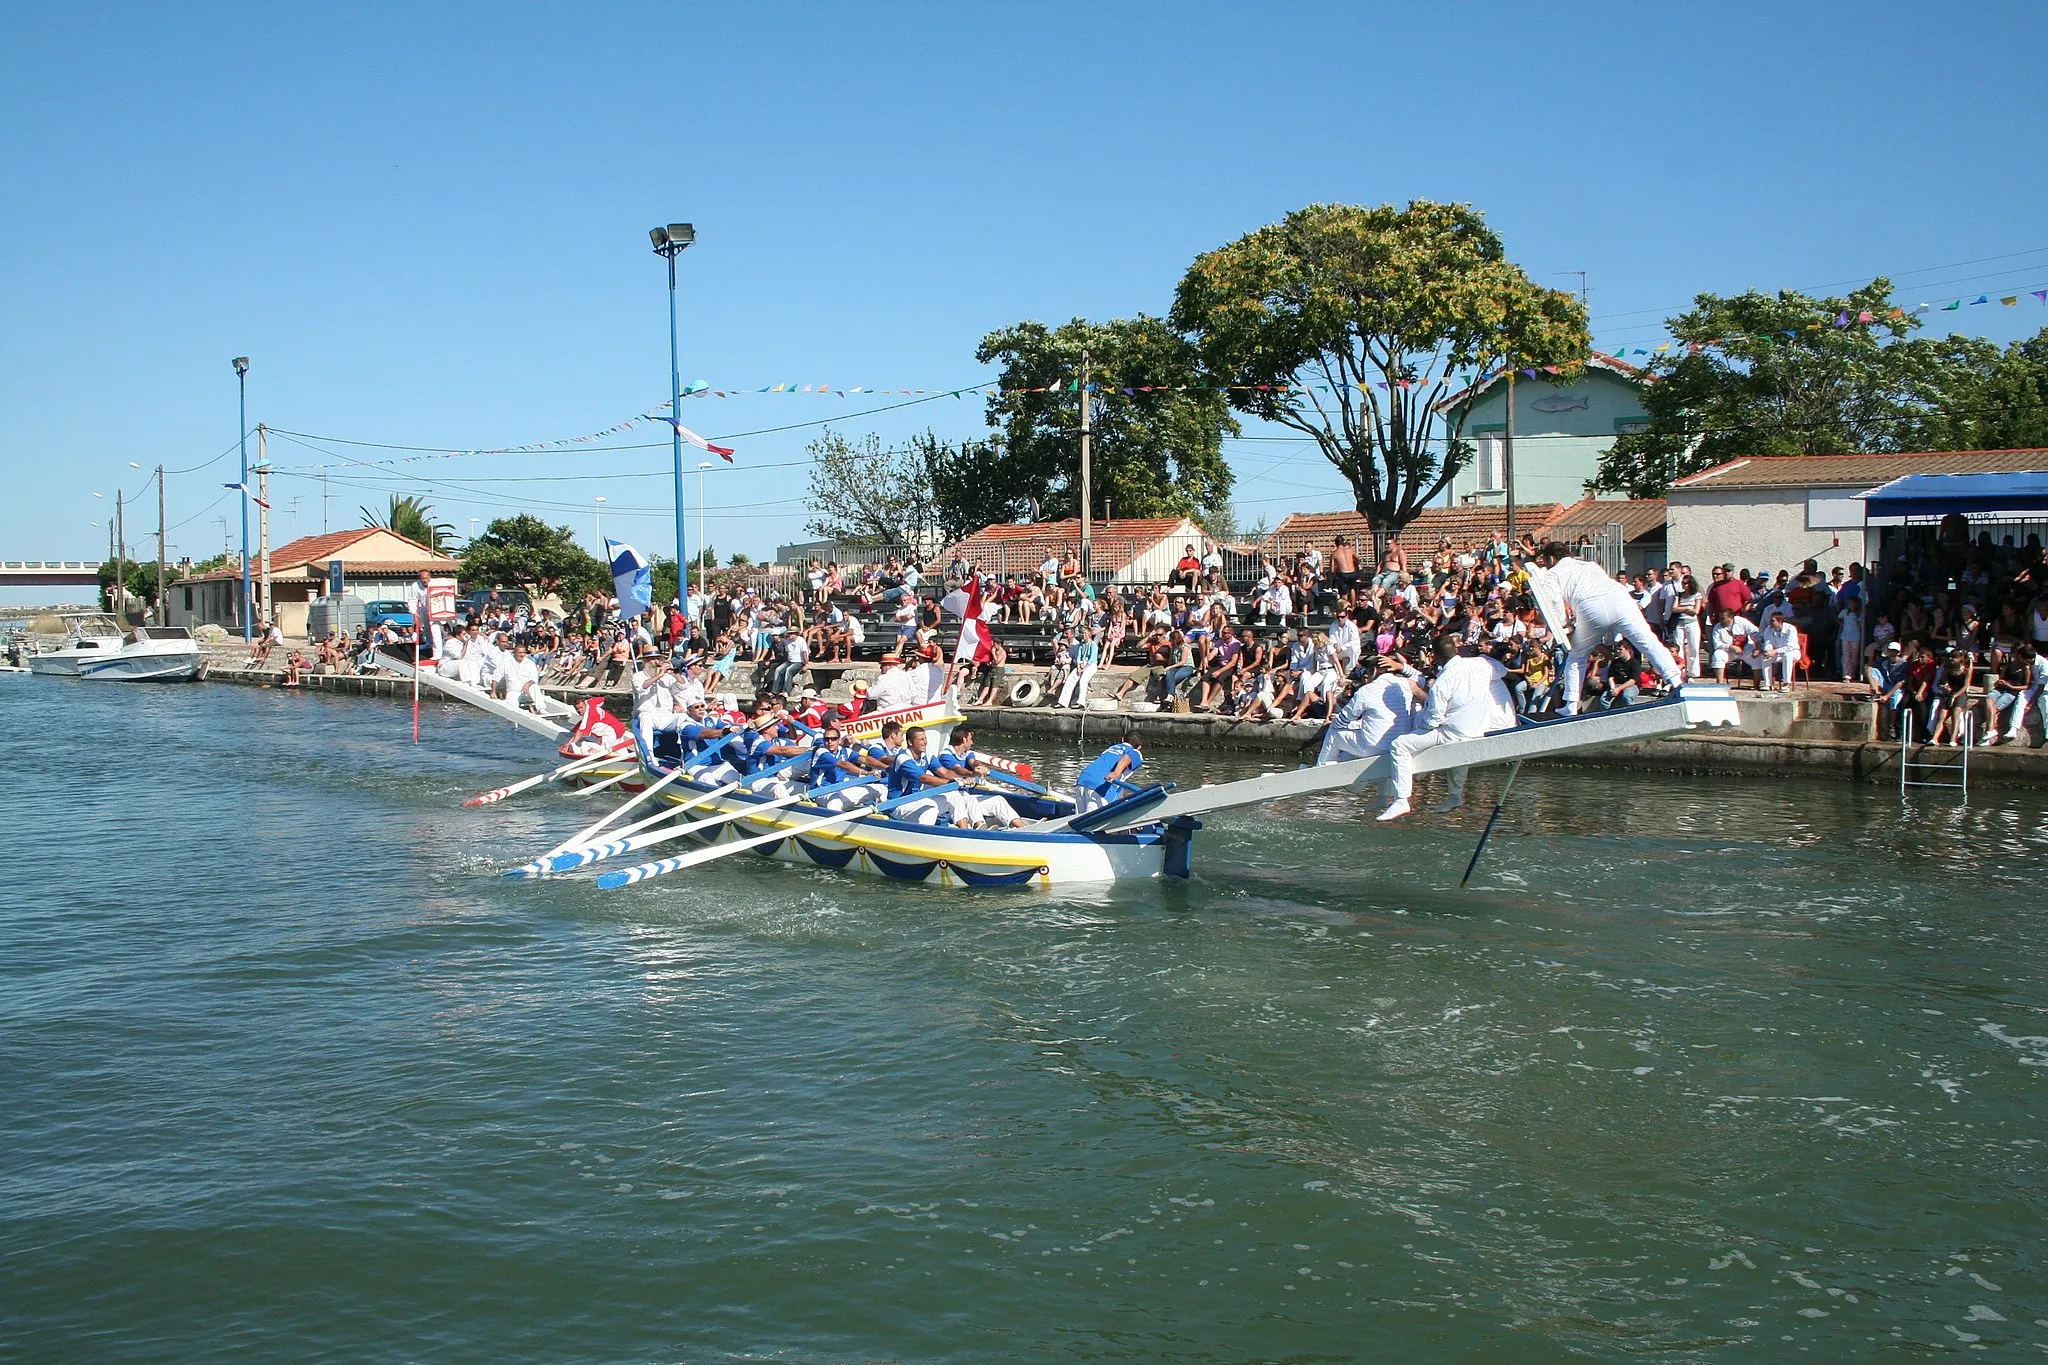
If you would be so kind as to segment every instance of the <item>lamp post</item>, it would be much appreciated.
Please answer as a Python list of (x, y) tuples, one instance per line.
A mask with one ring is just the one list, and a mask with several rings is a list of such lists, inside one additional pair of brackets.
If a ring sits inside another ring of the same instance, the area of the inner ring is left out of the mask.
[(247, 356), (233, 358), (232, 363), (238, 378), (240, 443), (242, 622), (245, 643), (253, 642), (253, 622), (252, 577), (249, 553), (249, 495), (247, 486), (249, 474), (246, 413), (246, 377), (250, 362)]
[(609, 560), (605, 550), (605, 543), (602, 533), (602, 507), (606, 500), (605, 496), (598, 495), (593, 499), (596, 506), (596, 533), (598, 558)]
[(681, 395), (678, 344), (676, 292), (677, 272), (676, 257), (695, 241), (694, 226), (685, 222), (650, 229), (649, 235), (655, 252), (667, 260), (668, 277), (672, 386), (671, 422), (673, 433), (673, 473), (676, 526), (676, 564), (686, 583), (678, 588), (687, 603), (686, 570), (687, 561), (682, 438), (680, 426), (680, 399)]

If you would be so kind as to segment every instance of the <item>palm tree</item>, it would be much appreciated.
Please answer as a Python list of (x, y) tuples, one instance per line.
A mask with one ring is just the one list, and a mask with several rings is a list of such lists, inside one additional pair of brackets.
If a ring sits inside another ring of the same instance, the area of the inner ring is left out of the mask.
[(426, 546), (437, 553), (444, 553), (453, 534), (453, 525), (433, 520), (433, 507), (417, 495), (400, 496), (395, 494), (390, 497), (388, 512), (381, 517), (366, 507), (360, 509), (365, 525), (386, 529)]

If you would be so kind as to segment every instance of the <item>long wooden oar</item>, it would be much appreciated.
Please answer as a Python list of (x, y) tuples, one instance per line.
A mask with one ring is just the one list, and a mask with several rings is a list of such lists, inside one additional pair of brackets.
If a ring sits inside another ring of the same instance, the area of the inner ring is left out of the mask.
[[(739, 789), (740, 782), (734, 781), (706, 791), (676, 805), (665, 807), (656, 813), (626, 826), (610, 831), (609, 839), (614, 842), (680, 816), (708, 802), (730, 794)], [(527, 879), (546, 875), (550, 870), (550, 860), (558, 855), (587, 846), (592, 835), (559, 844), (534, 860), (505, 872), (506, 878)], [(649, 790), (658, 789), (658, 783)]]
[(871, 778), (856, 778), (843, 783), (817, 788), (726, 812), (684, 826), (622, 837), (561, 852), (545, 860), (549, 872), (564, 872), (729, 823), (811, 800), (830, 793), (871, 782)]
[(1000, 781), (1030, 795), (1044, 797), (1050, 794), (1045, 786), (1014, 773), (992, 766), (984, 776)]
[(631, 750), (631, 741), (626, 741), (604, 752), (571, 761), (545, 773), (535, 775), (496, 790), (466, 799), (461, 803), (464, 808), (494, 803), (544, 783), (551, 782), (598, 765)]
[(761, 835), (748, 837), (628, 869), (601, 874), (596, 881), (600, 889), (611, 890), (698, 865), (805, 833), (870, 817), (904, 804), (956, 790), (957, 782), (929, 787), (867, 807), (862, 807)]

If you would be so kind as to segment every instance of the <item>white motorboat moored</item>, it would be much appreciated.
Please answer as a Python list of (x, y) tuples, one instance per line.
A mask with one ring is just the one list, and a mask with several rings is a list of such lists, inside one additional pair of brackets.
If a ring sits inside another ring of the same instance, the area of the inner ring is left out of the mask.
[(28, 669), (36, 675), (116, 681), (183, 682), (194, 680), (202, 670), (202, 650), (187, 628), (180, 626), (138, 626), (124, 637), (110, 630), (112, 619), (101, 616), (80, 618), (69, 637), (56, 649), (28, 656)]

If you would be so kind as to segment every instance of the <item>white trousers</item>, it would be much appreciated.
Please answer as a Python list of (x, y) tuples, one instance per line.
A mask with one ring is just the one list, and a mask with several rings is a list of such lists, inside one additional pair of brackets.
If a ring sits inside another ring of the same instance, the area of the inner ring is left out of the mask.
[(974, 808), (976, 818), (981, 821), (1007, 827), (1019, 818), (1015, 808), (1001, 795), (967, 796)]
[(1701, 677), (1701, 628), (1697, 616), (1689, 616), (1681, 619), (1677, 626), (1676, 638), (1679, 644), (1681, 665), (1688, 678)]
[(917, 823), (921, 825), (935, 825), (942, 811), (939, 797), (923, 797), (898, 806), (890, 813), (895, 819)]
[[(1391, 749), (1393, 765), (1393, 794), (1396, 799), (1407, 800), (1411, 797), (1415, 773), (1414, 767), (1417, 756), (1432, 749), (1461, 741), (1464, 737), (1441, 729), (1410, 732), (1394, 740)], [(1446, 770), (1447, 797), (1452, 800), (1462, 800), (1467, 769), (1460, 767)]]
[(1320, 765), (1348, 759), (1368, 759), (1388, 752), (1392, 741), (1384, 738), (1377, 742), (1369, 742), (1362, 727), (1332, 725), (1327, 731), (1316, 761)]
[(1102, 795), (1088, 788), (1077, 786), (1075, 798), (1076, 814), (1084, 814), (1109, 803), (1112, 797)]
[(1679, 686), (1686, 680), (1675, 659), (1650, 628), (1636, 604), (1624, 594), (1616, 593), (1587, 604), (1578, 614), (1564, 679), (1563, 713), (1576, 715), (1587, 663), (1594, 649), (1619, 634), (1628, 641), (1649, 661), (1668, 686)]
[(871, 784), (833, 793), (825, 798), (822, 803), (826, 809), (838, 811), (849, 810), (877, 802), (880, 798), (880, 787)]
[(1759, 684), (1767, 686), (1780, 681), (1788, 689), (1793, 685), (1798, 654), (1780, 654), (1768, 656), (1761, 650), (1744, 652), (1744, 660), (1755, 671)]
[(1098, 665), (1087, 665), (1067, 677), (1056, 704), (1063, 708), (1076, 703), (1085, 709), (1089, 687), (1098, 670)]

